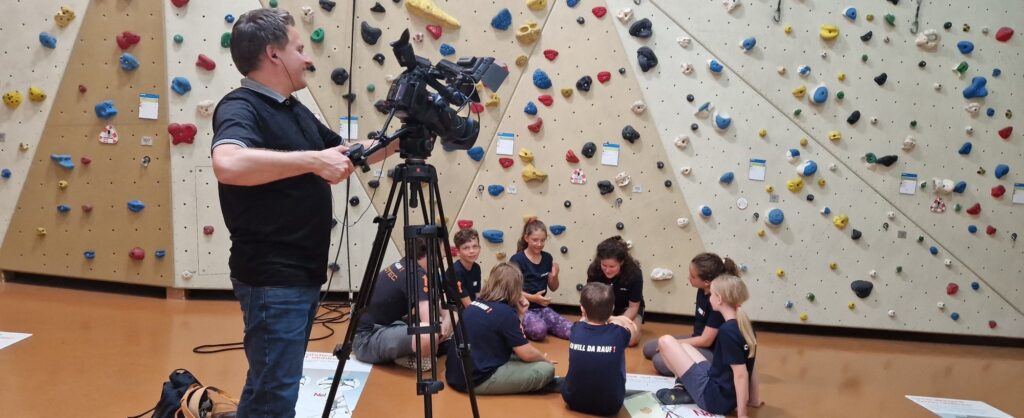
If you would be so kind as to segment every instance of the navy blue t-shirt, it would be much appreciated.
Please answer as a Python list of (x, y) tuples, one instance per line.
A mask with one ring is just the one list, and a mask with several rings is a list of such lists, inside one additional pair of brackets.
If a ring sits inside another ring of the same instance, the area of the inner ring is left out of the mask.
[(736, 409), (736, 391), (733, 372), (731, 366), (745, 363), (748, 374), (752, 374), (755, 358), (748, 358), (750, 350), (740, 331), (737, 320), (725, 321), (719, 329), (714, 350), (714, 356), (709, 372), (709, 380), (704, 393), (707, 411), (721, 414), (726, 414)]
[[(388, 325), (402, 319), (409, 314), (412, 308), (407, 292), (406, 271), (402, 262), (395, 262), (382, 270), (379, 274), (370, 300), (358, 323), (357, 332), (373, 331), (374, 325)], [(420, 266), (416, 264), (416, 275), (418, 279), (415, 285), (417, 301), (424, 301), (429, 299), (426, 273)], [(420, 313), (425, 317), (428, 313)]]
[(621, 315), (628, 309), (630, 302), (636, 302), (641, 304), (638, 314), (643, 314), (644, 310), (643, 291), (643, 276), (638, 270), (628, 284), (623, 284), (621, 274), (611, 279), (606, 278), (602, 272), (598, 277), (588, 277), (587, 282), (598, 282), (607, 284), (613, 288), (615, 302), (612, 315)]
[(630, 332), (624, 328), (614, 324), (594, 325), (579, 320), (572, 327), (569, 346), (569, 369), (564, 381), (562, 396), (569, 409), (589, 414), (606, 416), (617, 414), (624, 402), (626, 377), (625, 366), (625, 351), (630, 339)]
[[(525, 293), (534, 294), (544, 291), (543, 295), (547, 295), (548, 282), (548, 278), (553, 266), (553, 258), (549, 253), (542, 251), (540, 263), (535, 264), (529, 260), (523, 251), (519, 251), (510, 258), (510, 262), (516, 264), (519, 268), (523, 275), (523, 289)], [(539, 304), (531, 303), (528, 309), (537, 309), (545, 307)]]
[[(703, 334), (705, 327), (719, 329), (725, 321), (724, 318), (720, 312), (713, 310), (710, 300), (710, 294), (705, 294), (702, 289), (697, 289), (695, 315), (692, 336), (696, 337)], [(713, 350), (714, 346), (714, 341), (709, 349)]]
[(456, 260), (452, 268), (456, 281), (456, 285), (459, 293), (458, 298), (469, 297), (471, 301), (476, 300), (477, 295), (480, 291), (481, 287), (481, 278), (482, 274), (480, 265), (475, 262), (470, 270), (466, 270), (461, 261)]
[[(528, 343), (522, 330), (518, 315), (514, 309), (504, 302), (484, 301), (474, 301), (463, 313), (463, 322), (469, 337), (467, 342), (470, 344), (473, 370), (473, 380), (475, 385), (481, 384), (493, 375), (495, 371), (509, 361), (514, 348)], [(466, 391), (462, 360), (458, 357), (456, 344), (450, 344), (446, 361), (446, 379), (449, 386), (460, 391)]]

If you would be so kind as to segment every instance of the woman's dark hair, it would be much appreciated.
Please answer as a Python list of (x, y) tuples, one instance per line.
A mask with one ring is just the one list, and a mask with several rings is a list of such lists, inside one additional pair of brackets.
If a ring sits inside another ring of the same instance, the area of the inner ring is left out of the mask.
[(232, 29), (230, 47), (232, 59), (239, 72), (244, 75), (258, 68), (260, 61), (260, 56), (269, 44), (283, 50), (288, 45), (288, 26), (294, 26), (295, 22), (293, 17), (285, 10), (273, 8), (262, 8), (250, 11), (239, 16)]
[(740, 272), (735, 262), (731, 259), (727, 257), (723, 258), (716, 254), (704, 252), (692, 258), (691, 263), (696, 266), (699, 278), (709, 282), (723, 274), (729, 274), (738, 277)]
[(625, 241), (619, 236), (614, 236), (599, 243), (594, 259), (588, 268), (587, 273), (587, 282), (604, 282), (605, 278), (600, 265), (601, 260), (614, 259), (621, 263), (619, 275), (622, 284), (626, 285), (630, 284), (632, 280), (638, 277), (642, 278), (642, 270), (640, 264), (631, 255)]

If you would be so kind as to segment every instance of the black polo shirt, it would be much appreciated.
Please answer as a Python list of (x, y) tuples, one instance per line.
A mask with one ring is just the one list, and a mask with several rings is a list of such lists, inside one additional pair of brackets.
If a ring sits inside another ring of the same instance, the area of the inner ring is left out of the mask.
[[(222, 213), (232, 241), (229, 263), (231, 277), (252, 286), (321, 285), (326, 281), (331, 229), (332, 206), (330, 185), (317, 175), (309, 173), (256, 186), (218, 185)], [(214, 138), (212, 148), (225, 144), (287, 152), (295, 151), (321, 150), (341, 144), (341, 137), (318, 121), (311, 111), (293, 96), (285, 97), (250, 79), (243, 79), (242, 86), (227, 94), (218, 104), (213, 117)]]

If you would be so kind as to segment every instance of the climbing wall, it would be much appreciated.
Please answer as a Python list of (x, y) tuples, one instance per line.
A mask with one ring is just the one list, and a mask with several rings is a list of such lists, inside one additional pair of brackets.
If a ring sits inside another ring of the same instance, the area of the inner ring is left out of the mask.
[[(167, 48), (168, 78), (185, 77), (193, 86), (193, 91), (185, 96), (171, 95), (171, 122), (196, 125), (197, 133), (194, 143), (182, 143), (172, 147), (174, 182), (174, 222), (176, 286), (186, 288), (230, 288), (228, 264), (230, 239), (220, 210), (217, 183), (212, 168), (210, 149), (212, 138), (212, 117), (201, 112), (204, 105), (214, 104), (229, 91), (238, 87), (241, 77), (231, 59), (229, 48), (222, 46), (222, 36), (230, 32), (234, 18), (249, 10), (262, 7), (258, 0), (246, 2), (191, 2), (179, 9), (170, 2), (164, 2), (167, 15)], [(343, 228), (340, 223), (332, 232), (331, 262), (338, 256), (337, 263), (342, 267), (329, 286), (333, 290), (357, 290), (368, 258), (376, 228), (372, 221), (376, 214), (362, 185), (356, 180), (334, 186), (334, 217), (341, 221), (347, 204), (346, 185), (350, 187), (350, 197), (358, 200), (358, 204), (348, 206), (350, 216), (348, 234), (344, 241), (340, 241)], [(315, 14), (314, 22), (329, 26), (338, 35), (320, 44), (311, 42), (308, 37), (313, 30), (302, 18), (301, 4), (288, 1), (287, 6), (296, 20), (296, 26), (305, 38), (306, 50), (314, 59), (314, 64), (322, 70), (308, 75), (309, 86), (322, 86), (330, 72), (326, 61), (338, 60), (335, 65), (348, 67), (348, 29), (351, 10), (339, 7), (329, 14), (313, 1), (308, 1)], [(314, 90), (325, 97), (316, 101), (308, 88), (300, 91), (295, 95), (318, 116), (326, 115), (318, 104), (335, 102), (338, 98), (331, 92)], [(210, 70), (197, 64), (201, 53), (216, 65)], [(397, 248), (389, 243), (388, 250), (392, 258), (397, 258)], [(337, 128), (337, 117), (327, 116), (328, 125)], [(181, 42), (176, 41), (175, 35), (181, 35)], [(351, 287), (348, 271), (351, 266)]]
[[(992, 176), (997, 164), (1021, 162), (1021, 147), (1012, 135), (1005, 141), (994, 132), (1012, 122), (1003, 112), (1020, 101), (1011, 97), (1019, 88), (1019, 37), (1005, 44), (992, 39), (997, 26), (1020, 26), (1020, 22), (997, 22), (1012, 14), (989, 8), (971, 32), (963, 33), (960, 20), (947, 32), (942, 22), (970, 14), (952, 5), (924, 5), (919, 29), (939, 28), (940, 42), (935, 52), (921, 52), (908, 30), (915, 4), (880, 3), (877, 10), (860, 10), (856, 21), (843, 16), (845, 4), (785, 2), (780, 25), (772, 24), (772, 9), (765, 2), (745, 2), (730, 13), (720, 2), (643, 2), (609, 1), (612, 12), (631, 7), (634, 17), (617, 27), (633, 69), (639, 67), (638, 49), (645, 45), (657, 55), (658, 65), (641, 76), (646, 101), (672, 103), (651, 108), (658, 128), (691, 137), (691, 146), (668, 154), (677, 173), (688, 167), (690, 175), (679, 174), (684, 196), (694, 205), (708, 205), (713, 214), (695, 223), (708, 247), (723, 254), (738, 254), (747, 271), (753, 299), (744, 305), (758, 320), (965, 334), (1019, 336), (1024, 332), (1016, 281), (1022, 274), (1021, 252), (1011, 234), (1022, 225), (1011, 200), (1014, 171), (1000, 180)], [(998, 109), (997, 115), (972, 117), (964, 111), (963, 88), (973, 76), (988, 76), (991, 93), (982, 107)], [(941, 194), (948, 208), (944, 214), (929, 210), (935, 195), (931, 177), (969, 182), (964, 194)], [(628, 29), (642, 17), (652, 21), (653, 37), (632, 37)], [(836, 24), (840, 36), (827, 42), (819, 35), (819, 23)], [(870, 283), (874, 290), (862, 300), (850, 288), (854, 279)], [(978, 46), (971, 55), (961, 55), (954, 43), (969, 38)], [(765, 181), (749, 180), (754, 160), (763, 160)], [(965, 59), (973, 69), (961, 80), (950, 70)], [(785, 215), (779, 227), (766, 225), (772, 207)], [(1000, 200), (989, 197), (989, 189), (1000, 183), (1010, 190)], [(811, 103), (820, 82), (829, 87), (822, 104)], [(904, 172), (917, 174), (919, 181), (910, 181), (901, 195), (898, 189)], [(974, 152), (963, 157), (956, 152), (966, 140), (973, 142)], [(798, 175), (810, 159), (817, 163), (817, 174)], [(880, 163), (893, 158), (868, 159), (867, 153), (899, 158), (890, 168)], [(970, 216), (967, 208), (980, 200), (983, 212)], [(740, 43), (753, 36), (757, 43), (746, 53)], [(906, 136), (916, 137), (916, 147), (903, 150)], [(794, 97), (793, 88), (805, 85), (805, 98)], [(840, 229), (833, 220), (844, 215), (849, 223)], [(873, 39), (863, 43), (859, 36), (872, 29)], [(722, 66), (721, 74), (713, 73), (709, 59)], [(721, 131), (714, 126), (722, 124), (731, 115), (731, 125)], [(859, 108), (862, 120), (845, 120)], [(805, 77), (797, 70), (802, 64), (812, 69)], [(802, 188), (787, 189), (795, 180), (802, 180)], [(706, 102), (712, 104), (711, 112), (698, 112)], [(893, 13), (894, 28), (887, 24), (886, 13)], [(669, 150), (674, 137), (661, 137)], [(1003, 75), (992, 78), (993, 68), (1001, 68)], [(964, 125), (974, 125), (973, 135), (965, 133)], [(985, 25), (992, 26), (987, 36), (980, 33)], [(993, 225), (996, 233), (986, 234), (987, 225)], [(685, 64), (692, 64), (693, 72), (683, 72)], [(730, 171), (736, 180), (723, 181)], [(887, 80), (874, 78), (885, 71)], [(792, 21), (791, 34), (783, 30)], [(867, 23), (868, 12), (877, 16)], [(971, 224), (980, 230), (969, 234)]]
[[(25, 21), (26, 32), (48, 31), (57, 38), (57, 50), (43, 50), (39, 40), (18, 44), (18, 55), (28, 55), (36, 64), (26, 75), (39, 73), (38, 80), (52, 85), (45, 73), (63, 74), (59, 87), (50, 90), (53, 105), (36, 147), (31, 129), (47, 114), (8, 113), (5, 117), (15, 143), (25, 141), (29, 151), (13, 150), (6, 142), (4, 156), (15, 152), (22, 168), (31, 157), (31, 166), (17, 174), (27, 180), (18, 194), (14, 189), (4, 195), (18, 200), (0, 254), (0, 267), (6, 270), (164, 286), (171, 284), (171, 268), (170, 193), (167, 187), (170, 177), (166, 130), (166, 95), (154, 100), (162, 111), (153, 119), (140, 119), (140, 93), (162, 94), (166, 91), (162, 5), (152, 2), (92, 2), (86, 7), (71, 1), (72, 10), (80, 15), (73, 24), (81, 25), (75, 38), (75, 25), (63, 30), (52, 27), (53, 20), (42, 19), (42, 10), (48, 15), (58, 10), (57, 2), (22, 3), (12, 9), (25, 17), (38, 16)], [(107, 119), (98, 118), (93, 106), (105, 100), (111, 100), (119, 113)], [(117, 144), (102, 144), (99, 138), (109, 124), (117, 131)], [(134, 71), (122, 70), (119, 60), (138, 65)], [(24, 112), (41, 106), (34, 103), (24, 103)], [(60, 53), (74, 47), (65, 63)], [(21, 83), (35, 83), (34, 78)]]

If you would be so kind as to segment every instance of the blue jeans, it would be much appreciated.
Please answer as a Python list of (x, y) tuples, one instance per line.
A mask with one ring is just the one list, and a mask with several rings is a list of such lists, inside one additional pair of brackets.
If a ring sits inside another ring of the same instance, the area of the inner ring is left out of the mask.
[(290, 418), (295, 416), (295, 407), (298, 397), (304, 355), (318, 306), (319, 287), (253, 287), (232, 278), (234, 293), (240, 303), (244, 322), (244, 346), (249, 367), (237, 414), (238, 418)]

